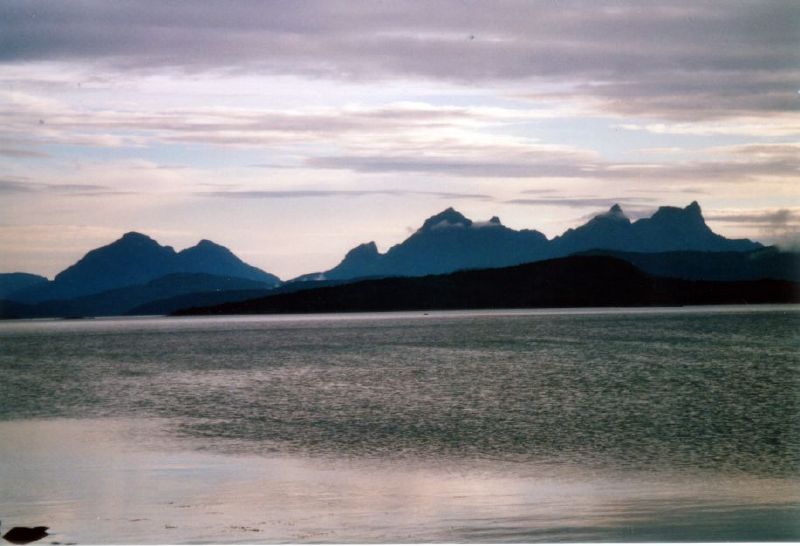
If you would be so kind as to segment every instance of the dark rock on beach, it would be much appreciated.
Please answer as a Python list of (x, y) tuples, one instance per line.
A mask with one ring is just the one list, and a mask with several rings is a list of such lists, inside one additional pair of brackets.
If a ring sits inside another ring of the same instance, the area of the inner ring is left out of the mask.
[(40, 526), (31, 528), (25, 527), (15, 527), (9, 530), (3, 537), (5, 540), (14, 544), (27, 544), (41, 539), (49, 535), (47, 532), (48, 527)]

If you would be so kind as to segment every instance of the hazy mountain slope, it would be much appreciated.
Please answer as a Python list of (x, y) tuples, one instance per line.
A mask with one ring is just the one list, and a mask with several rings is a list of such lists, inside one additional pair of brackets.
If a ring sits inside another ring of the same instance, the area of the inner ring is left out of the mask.
[(49, 280), (42, 276), (26, 273), (16, 272), (14, 273), (0, 273), (0, 299), (6, 298), (17, 292), (46, 284)]
[[(191, 293), (214, 291), (220, 294), (238, 290), (249, 290), (258, 291), (252, 294), (262, 293), (269, 288), (269, 284), (253, 280), (193, 273), (176, 273), (167, 275), (143, 284), (128, 286), (77, 298), (61, 300), (50, 300), (20, 307), (8, 306), (8, 314), (0, 308), (0, 318), (11, 318), (10, 313), (15, 317), (33, 318), (38, 317), (108, 316), (122, 315), (149, 302)], [(230, 301), (228, 298), (219, 301)]]

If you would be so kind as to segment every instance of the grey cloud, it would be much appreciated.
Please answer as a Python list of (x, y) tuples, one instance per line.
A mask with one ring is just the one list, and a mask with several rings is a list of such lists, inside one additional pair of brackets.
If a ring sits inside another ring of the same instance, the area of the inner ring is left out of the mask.
[(574, 178), (631, 181), (655, 181), (675, 184), (717, 182), (739, 182), (768, 177), (792, 180), (800, 177), (800, 163), (790, 152), (796, 149), (789, 146), (752, 145), (728, 150), (712, 149), (708, 155), (715, 159), (677, 162), (649, 163), (616, 163), (597, 160), (587, 161), (587, 155), (577, 150), (554, 153), (532, 147), (497, 147), (492, 153), (479, 147), (459, 150), (459, 158), (448, 155), (362, 155), (346, 155), (311, 158), (306, 161), (308, 167), (347, 170), (363, 173), (411, 173), (445, 174), (464, 177), (499, 178)]
[(783, 209), (731, 212), (713, 212), (706, 215), (707, 220), (732, 224), (759, 231), (763, 240), (787, 250), (800, 251), (800, 209)]
[(48, 157), (48, 154), (41, 152), (31, 150), (15, 148), (0, 148), (0, 156), (15, 158), (41, 158)]
[(32, 194), (46, 192), (54, 192), (69, 195), (79, 195), (84, 196), (118, 194), (128, 194), (133, 193), (116, 190), (107, 186), (90, 184), (48, 184), (32, 182), (23, 182), (12, 180), (0, 180), (0, 194)]
[(44, 190), (78, 196), (93, 196), (116, 195), (131, 195), (137, 192), (118, 190), (104, 185), (86, 184), (47, 184), (42, 186)]
[(37, 187), (31, 184), (12, 180), (0, 180), (0, 194), (30, 193), (37, 192)]
[[(53, 1), (7, 0), (0, 5), (0, 62), (55, 60), (105, 64), (119, 70), (154, 69), (245, 71), (368, 80), (411, 77), (475, 84), (503, 81), (531, 81), (531, 95), (541, 98), (571, 98), (597, 100), (607, 112), (689, 119), (737, 116), (747, 112), (775, 114), (796, 109), (800, 65), (796, 21), (800, 19), (800, 2), (743, 0), (725, 3), (696, 1), (595, 3), (572, 1), (553, 3), (516, 1), (482, 2), (445, 1), (388, 3), (345, 1), (174, 3), (87, 0), (79, 3)], [(573, 86), (566, 92), (550, 96), (535, 87), (539, 82)]]
[(615, 204), (618, 204), (624, 208), (639, 209), (649, 203), (653, 203), (655, 200), (648, 198), (639, 198), (635, 199), (627, 198), (600, 198), (578, 197), (554, 197), (545, 199), (527, 198), (518, 198), (505, 201), (507, 203), (513, 204), (545, 206), (554, 206), (574, 208), (599, 207), (609, 208)]
[[(386, 137), (395, 145), (403, 131), (424, 131), (428, 129), (460, 127), (464, 124), (484, 126), (518, 122), (532, 115), (530, 110), (434, 106), (422, 104), (393, 104), (377, 108), (349, 108), (283, 112), (279, 111), (219, 109), (205, 109), (142, 113), (107, 111), (92, 115), (62, 107), (43, 107), (37, 104), (11, 103), (0, 111), (1, 131), (10, 136), (39, 136), (41, 140), (82, 145), (142, 144), (148, 141), (258, 147), (266, 145), (302, 144), (314, 141), (328, 142), (345, 137), (365, 138), (374, 143), (378, 137)], [(47, 125), (31, 125), (31, 118), (47, 117)]]
[(717, 221), (733, 223), (743, 223), (752, 226), (762, 226), (773, 227), (777, 229), (787, 227), (792, 225), (800, 227), (800, 212), (787, 209), (779, 209), (767, 211), (736, 213), (712, 213), (707, 215), (708, 219)]
[(343, 169), (363, 173), (409, 172), (414, 173), (445, 174), (467, 177), (500, 177), (504, 178), (555, 177), (564, 177), (585, 176), (589, 173), (579, 165), (565, 161), (549, 163), (541, 160), (523, 160), (516, 158), (505, 161), (455, 159), (445, 157), (422, 157), (374, 156), (370, 157), (360, 156), (342, 156), (338, 157), (321, 157), (308, 159), (306, 164), (312, 168)]
[(280, 199), (334, 197), (359, 197), (369, 195), (386, 195), (393, 196), (416, 195), (425, 195), (451, 199), (464, 199), (487, 200), (493, 199), (490, 195), (452, 192), (436, 192), (401, 190), (268, 190), (234, 190), (232, 191), (221, 191), (201, 192), (196, 195), (210, 197), (244, 199)]
[(613, 205), (620, 205), (623, 209), (626, 216), (634, 220), (651, 216), (656, 208), (654, 205), (660, 201), (645, 197), (628, 197), (606, 198), (560, 196), (554, 196), (547, 198), (518, 198), (505, 201), (505, 203), (524, 206), (555, 207), (574, 209), (595, 209), (587, 214), (583, 214), (577, 219), (582, 223), (592, 219), (598, 215), (607, 212)]

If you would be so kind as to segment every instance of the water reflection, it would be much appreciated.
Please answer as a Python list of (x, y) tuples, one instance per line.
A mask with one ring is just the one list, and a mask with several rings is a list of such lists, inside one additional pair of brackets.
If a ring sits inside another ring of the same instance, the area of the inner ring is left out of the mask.
[(253, 542), (560, 541), (785, 540), (800, 537), (797, 480), (648, 473), (632, 474), (598, 473), (579, 468), (487, 461), (450, 460), (389, 462), (366, 459), (237, 456), (203, 453), (201, 444), (171, 436), (167, 422), (108, 420), (48, 420), (1, 422), (0, 481), (4, 492), (0, 508), (5, 525), (42, 523), (51, 526), (52, 540), (60, 542), (117, 543)]
[(393, 542), (416, 541), (771, 540), (800, 538), (800, 403), (799, 306), (717, 309), (414, 314), (2, 323), (0, 327), (0, 513), (4, 525), (50, 526), (56, 542)]

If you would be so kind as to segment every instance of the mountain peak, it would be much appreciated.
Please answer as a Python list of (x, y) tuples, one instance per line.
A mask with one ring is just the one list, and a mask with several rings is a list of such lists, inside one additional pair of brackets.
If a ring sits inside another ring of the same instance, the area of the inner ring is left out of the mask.
[(144, 234), (134, 231), (130, 231), (123, 234), (119, 241), (132, 242), (148, 242), (158, 244), (155, 240), (148, 236)]
[(625, 214), (622, 208), (619, 204), (615, 204), (605, 213), (601, 214), (596, 218), (604, 218), (628, 222), (630, 221), (628, 217)]
[(696, 224), (705, 224), (700, 206), (696, 200), (684, 208), (672, 206), (660, 206), (651, 218), (657, 220), (673, 219), (677, 221), (679, 218), (684, 221), (689, 221)]
[(457, 226), (464, 227), (469, 227), (472, 225), (472, 221), (451, 207), (448, 207), (447, 209), (427, 219), (422, 226), (421, 231), (432, 229), (439, 227), (453, 227)]
[(490, 224), (502, 225), (502, 224), (498, 216), (492, 216), (489, 221)]
[(199, 251), (206, 252), (232, 254), (232, 252), (226, 247), (207, 239), (202, 239), (194, 246), (183, 250), (180, 254), (194, 253)]
[(688, 212), (694, 215), (701, 215), (702, 217), (702, 211), (700, 206), (698, 202), (695, 200), (687, 206), (683, 211)]
[(379, 254), (376, 243), (373, 241), (361, 244), (356, 247), (352, 249), (346, 254), (345, 259), (359, 257), (371, 257), (378, 256)]

